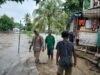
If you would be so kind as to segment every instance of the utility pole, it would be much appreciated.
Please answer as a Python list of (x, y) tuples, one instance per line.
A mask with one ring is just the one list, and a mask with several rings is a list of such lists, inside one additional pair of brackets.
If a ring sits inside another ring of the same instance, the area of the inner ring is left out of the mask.
[(18, 55), (20, 51), (20, 40), (21, 28), (21, 19), (20, 21), (19, 31), (19, 35), (18, 46)]

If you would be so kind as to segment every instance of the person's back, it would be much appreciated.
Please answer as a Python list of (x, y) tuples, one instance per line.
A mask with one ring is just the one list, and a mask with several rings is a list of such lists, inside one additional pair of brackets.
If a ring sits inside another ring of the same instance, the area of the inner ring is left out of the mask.
[(73, 44), (72, 43), (68, 41), (64, 42), (65, 41), (61, 41), (58, 43), (57, 50), (59, 48), (60, 55), (59, 53), (60, 57), (60, 59), (58, 64), (61, 66), (66, 68), (67, 67), (71, 67), (72, 65), (72, 56), (73, 48)]
[(62, 32), (62, 35), (63, 41), (58, 42), (56, 47), (57, 51), (56, 56), (56, 62), (58, 66), (58, 68), (57, 75), (63, 75), (63, 71), (65, 71), (65, 75), (71, 75), (72, 67), (72, 54), (74, 57), (74, 66), (76, 66), (76, 55), (74, 49), (73, 43), (72, 43), (68, 41), (68, 37), (69, 35), (67, 31), (63, 31), (65, 32)]
[(40, 50), (43, 44), (42, 45), (43, 40), (42, 36), (38, 35), (40, 36), (34, 36), (33, 39), (34, 44), (33, 45), (33, 49), (35, 50), (36, 49)]
[(39, 58), (41, 49), (43, 52), (44, 50), (43, 40), (42, 36), (40, 36), (38, 31), (36, 30), (34, 30), (34, 32), (35, 36), (33, 38), (30, 46), (29, 51), (31, 51), (31, 47), (33, 47), (34, 55), (36, 64), (37, 63), (39, 63)]

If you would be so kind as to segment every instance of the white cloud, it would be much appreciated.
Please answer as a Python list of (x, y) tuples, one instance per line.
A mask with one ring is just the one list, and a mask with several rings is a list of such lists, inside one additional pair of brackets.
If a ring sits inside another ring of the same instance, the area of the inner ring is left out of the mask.
[(22, 21), (26, 13), (30, 13), (32, 17), (32, 14), (33, 10), (37, 8), (36, 3), (34, 0), (24, 0), (26, 1), (21, 4), (21, 3), (12, 2), (10, 1), (2, 5), (1, 4), (0, 12), (0, 16), (4, 15), (2, 14), (6, 14), (10, 17), (13, 17), (14, 18), (16, 22), (20, 22), (21, 19)]

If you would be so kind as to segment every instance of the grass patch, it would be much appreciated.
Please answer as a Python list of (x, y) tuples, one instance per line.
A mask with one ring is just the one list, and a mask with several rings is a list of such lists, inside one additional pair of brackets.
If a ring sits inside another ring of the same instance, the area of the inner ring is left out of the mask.
[(21, 33), (27, 34), (27, 36), (32, 37), (32, 31), (24, 31)]

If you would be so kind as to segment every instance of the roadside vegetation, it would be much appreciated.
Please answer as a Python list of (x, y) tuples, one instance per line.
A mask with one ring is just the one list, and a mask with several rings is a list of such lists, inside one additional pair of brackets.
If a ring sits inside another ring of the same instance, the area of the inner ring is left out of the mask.
[[(50, 30), (54, 31), (52, 32), (58, 34), (64, 30), (69, 30), (70, 25), (70, 21), (72, 14), (77, 13), (82, 11), (82, 4), (83, 0), (64, 0), (66, 1), (58, 0), (34, 0), (32, 1), (36, 1), (37, 7), (38, 8), (34, 10), (32, 14), (33, 14), (33, 21), (31, 18), (30, 14), (28, 13), (25, 14), (24, 20), (25, 24), (24, 27), (20, 28), (26, 31), (23, 32), (27, 32), (29, 34), (35, 29), (39, 29), (40, 32), (45, 32), (49, 30)], [(19, 23), (15, 23), (14, 20), (14, 18), (11, 18), (6, 15), (4, 15), (0, 17), (0, 31), (4, 31), (11, 30), (15, 27), (17, 26), (18, 28), (20, 25)], [(13, 1), (22, 3), (26, 0), (8, 0), (9, 1)], [(7, 0), (1, 0), (0, 1), (0, 5), (1, 5), (5, 3), (6, 3)], [(5, 23), (6, 20), (6, 25)]]

